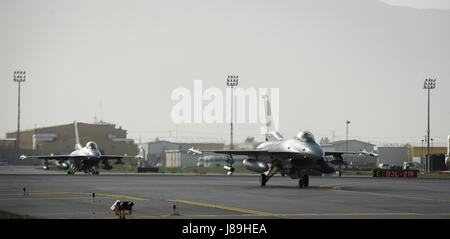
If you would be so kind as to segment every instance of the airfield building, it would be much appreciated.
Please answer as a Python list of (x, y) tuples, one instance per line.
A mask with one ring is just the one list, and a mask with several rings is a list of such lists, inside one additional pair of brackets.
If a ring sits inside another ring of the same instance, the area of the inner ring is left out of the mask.
[[(377, 162), (377, 158), (372, 156), (362, 155), (352, 155), (346, 154), (348, 155), (343, 155), (343, 159), (347, 162), (347, 167), (375, 167)], [(375, 145), (370, 143), (358, 140), (352, 139), (348, 141), (348, 151), (355, 152), (360, 152), (364, 150), (368, 152), (375, 152)], [(324, 151), (347, 151), (347, 140), (338, 140), (340, 141), (335, 141), (328, 143), (320, 145)]]
[(197, 166), (198, 160), (202, 155), (187, 153), (188, 149), (192, 147), (202, 150), (224, 149), (225, 144), (223, 140), (219, 140), (211, 138), (183, 138), (158, 138), (152, 142), (143, 143), (141, 146), (143, 150), (144, 157), (143, 162), (143, 166), (166, 167), (178, 167)]
[(412, 162), (412, 154), (411, 147), (408, 147), (408, 145), (393, 144), (389, 144), (382, 146), (378, 146), (378, 150), (379, 156), (377, 161), (377, 165), (382, 164), (387, 164), (390, 166), (402, 166), (404, 161), (405, 162)]
[[(388, 164), (391, 166), (402, 166), (403, 162), (410, 162), (423, 163), (424, 158), (427, 153), (427, 147), (416, 143), (409, 143), (405, 144), (384, 144), (377, 147), (379, 155), (377, 165), (382, 164)], [(430, 154), (433, 155), (445, 154), (447, 149), (444, 145), (436, 144), (430, 147)]]

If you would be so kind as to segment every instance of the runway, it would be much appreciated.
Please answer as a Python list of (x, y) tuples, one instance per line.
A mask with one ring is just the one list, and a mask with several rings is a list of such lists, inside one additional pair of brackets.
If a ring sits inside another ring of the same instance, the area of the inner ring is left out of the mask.
[[(233, 218), (284, 218), (297, 219), (312, 218), (316, 219), (357, 218), (419, 218), (450, 218), (450, 179), (440, 179), (349, 177), (310, 177), (310, 187), (306, 189), (299, 189), (296, 181), (287, 177), (275, 176), (268, 183), (266, 187), (260, 187), (258, 175), (236, 175), (230, 176), (218, 175), (160, 174), (104, 174), (92, 176), (83, 174), (67, 175), (63, 172), (50, 172), (29, 167), (15, 168), (0, 167), (0, 210), (22, 215), (28, 215), (35, 218), (62, 219), (110, 219), (117, 218), (109, 207), (117, 200), (135, 202), (133, 214), (127, 218), (139, 219), (198, 218), (206, 219)], [(173, 204), (177, 209), (174, 215)]]

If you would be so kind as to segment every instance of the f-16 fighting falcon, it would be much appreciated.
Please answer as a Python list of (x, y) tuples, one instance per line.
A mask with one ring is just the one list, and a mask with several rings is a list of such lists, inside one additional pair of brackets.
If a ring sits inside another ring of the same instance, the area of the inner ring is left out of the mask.
[[(189, 151), (198, 154), (209, 152), (229, 155), (226, 161), (227, 165), (223, 167), (228, 171), (227, 175), (231, 175), (234, 171), (233, 164), (233, 155), (245, 155), (249, 158), (243, 161), (244, 166), (249, 170), (261, 173), (260, 180), (260, 185), (264, 187), (271, 177), (279, 172), (284, 176), (288, 175), (293, 179), (299, 179), (298, 183), (300, 188), (308, 187), (309, 183), (309, 174), (312, 169), (326, 174), (336, 172), (336, 167), (344, 163), (342, 156), (344, 154), (365, 154), (362, 152), (337, 152), (323, 151), (319, 145), (315, 141), (312, 133), (305, 131), (300, 131), (294, 138), (286, 139), (282, 138), (280, 134), (276, 132), (266, 133), (266, 140), (270, 135), (277, 139), (270, 141), (269, 140), (259, 145), (255, 150), (208, 150), (202, 151), (189, 149)], [(333, 160), (327, 160), (325, 156), (332, 156)]]
[(75, 150), (69, 154), (65, 155), (50, 155), (30, 156), (22, 155), (19, 157), (23, 160), (30, 158), (36, 158), (45, 160), (44, 164), (44, 168), (48, 168), (50, 159), (59, 169), (67, 170), (67, 174), (73, 174), (78, 171), (83, 171), (90, 174), (98, 174), (100, 173), (93, 168), (98, 168), (100, 163), (102, 168), (109, 170), (113, 168), (112, 164), (107, 160), (117, 160), (114, 164), (124, 164), (120, 159), (130, 156), (124, 155), (102, 155), (99, 150), (96, 143), (92, 141), (87, 142), (84, 147), (80, 144), (77, 125), (77, 121), (74, 122), (75, 132), (75, 138), (76, 142), (75, 146)]
[[(298, 179), (298, 184), (300, 188), (308, 187), (309, 183), (309, 173), (313, 170), (328, 174), (336, 171), (344, 162), (342, 156), (344, 154), (359, 154), (371, 156), (376, 156), (365, 151), (359, 152), (334, 152), (324, 151), (315, 141), (313, 134), (307, 131), (301, 131), (293, 138), (286, 139), (282, 137), (280, 133), (272, 131), (265, 134), (266, 142), (262, 143), (253, 150), (209, 150), (201, 151), (192, 147), (187, 151), (196, 154), (201, 154), (204, 152), (209, 152), (228, 155), (226, 161), (227, 165), (223, 167), (228, 171), (227, 174), (230, 175), (234, 172), (233, 163), (233, 155), (245, 155), (249, 158), (243, 161), (244, 166), (249, 170), (261, 173), (260, 180), (260, 185), (264, 187), (271, 177), (279, 172), (284, 176), (288, 175), (293, 179)], [(267, 129), (269, 129), (271, 120), (270, 117), (270, 102), (267, 101), (266, 109), (267, 125)], [(328, 160), (326, 156), (330, 156), (330, 160)]]

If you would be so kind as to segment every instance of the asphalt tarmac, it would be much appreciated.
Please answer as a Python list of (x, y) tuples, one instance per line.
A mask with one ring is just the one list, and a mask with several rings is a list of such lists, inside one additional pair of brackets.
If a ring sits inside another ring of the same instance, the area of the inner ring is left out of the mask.
[(149, 173), (140, 174), (108, 173), (93, 176), (84, 174), (68, 175), (61, 171), (45, 171), (36, 167), (0, 166), (0, 210), (22, 215), (28, 215), (35, 218), (56, 219), (113, 219), (117, 217), (110, 208), (115, 201), (132, 201), (134, 205), (132, 213), (127, 218), (143, 219), (198, 218), (204, 219), (235, 218), (245, 219), (250, 218), (330, 219), (365, 218), (375, 219), (434, 218), (450, 218), (450, 179), (408, 178), (384, 178), (337, 176), (310, 177), (310, 188), (298, 189), (297, 181), (288, 177), (274, 176), (265, 187), (260, 187), (258, 175), (232, 175), (153, 174)]

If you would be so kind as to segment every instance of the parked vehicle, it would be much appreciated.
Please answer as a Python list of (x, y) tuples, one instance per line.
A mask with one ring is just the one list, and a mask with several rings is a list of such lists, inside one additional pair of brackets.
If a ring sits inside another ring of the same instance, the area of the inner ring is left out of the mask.
[(389, 169), (389, 164), (381, 163), (383, 164), (379, 164), (378, 167), (382, 169)]
[(415, 170), (417, 169), (414, 163), (415, 162), (403, 162), (403, 169), (406, 170)]

